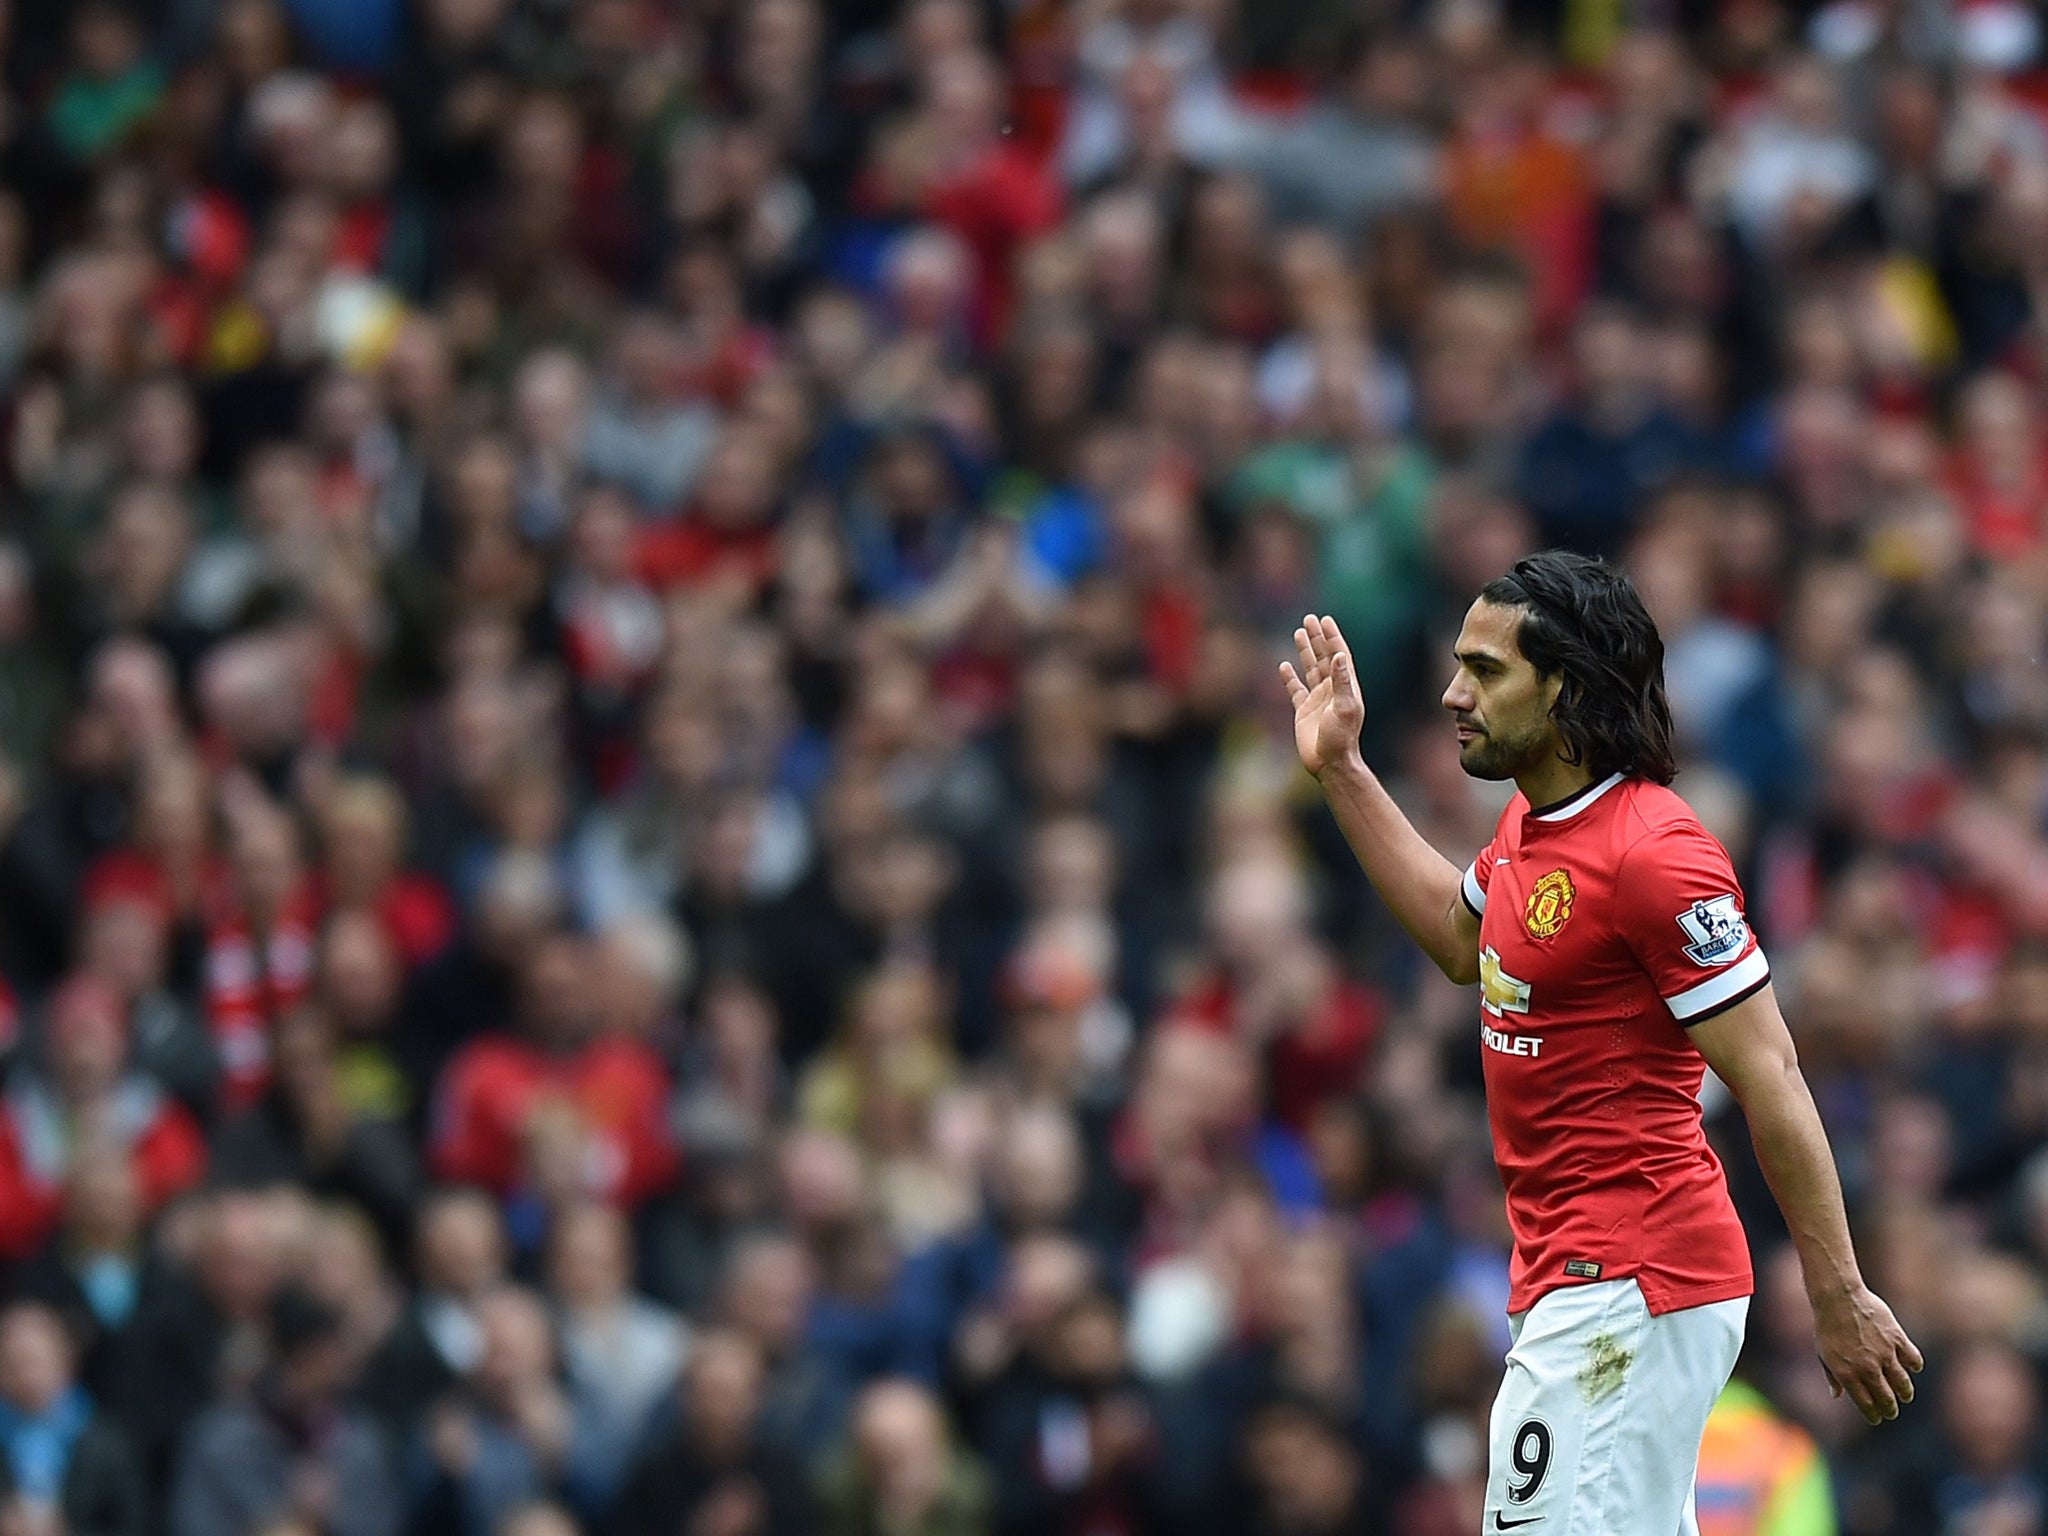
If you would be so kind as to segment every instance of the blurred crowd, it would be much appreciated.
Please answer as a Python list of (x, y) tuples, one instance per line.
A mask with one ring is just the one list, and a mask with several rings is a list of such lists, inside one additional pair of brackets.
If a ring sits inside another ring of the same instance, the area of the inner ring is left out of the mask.
[(1479, 1089), (1474, 1001), (1421, 964), (1366, 888), (1294, 757), (1274, 663), (1304, 611), (1334, 612), (1364, 663), (1368, 753), (1436, 846), (1460, 864), (1488, 838), (1506, 788), (1466, 780), (1436, 700), (1463, 605), (1522, 552), (1560, 543), (1624, 562), (1663, 628), (1688, 798), (1734, 852), (1839, 1158), (1869, 1275), (1932, 1357), (1920, 1404), (1879, 1432), (1826, 1392), (1797, 1267), (1725, 1095), (1706, 1103), (1757, 1253), (1750, 1346), (1705, 1450), (1706, 1536), (2048, 1536), (2048, 103), (2036, 6), (1990, 0), (7, 0), (0, 32), (0, 1536), (1470, 1536), (1480, 1519), (1485, 1419), (1505, 1345), (1506, 1229)]

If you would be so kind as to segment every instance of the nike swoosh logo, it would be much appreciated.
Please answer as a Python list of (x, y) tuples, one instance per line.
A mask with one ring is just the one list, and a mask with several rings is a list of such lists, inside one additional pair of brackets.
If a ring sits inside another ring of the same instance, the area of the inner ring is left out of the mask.
[(1542, 1521), (1543, 1516), (1528, 1517), (1523, 1519), (1512, 1521), (1505, 1520), (1500, 1512), (1496, 1512), (1494, 1518), (1495, 1530), (1504, 1531), (1513, 1529)]
[(1497, 867), (1503, 865), (1507, 865), (1511, 863), (1511, 859), (1505, 858), (1497, 858), (1495, 862)]

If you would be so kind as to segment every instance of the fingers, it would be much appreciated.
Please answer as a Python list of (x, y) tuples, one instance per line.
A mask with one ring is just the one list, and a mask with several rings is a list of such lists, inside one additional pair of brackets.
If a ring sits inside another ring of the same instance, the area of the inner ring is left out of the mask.
[(1913, 1401), (1915, 1391), (1911, 1374), (1897, 1354), (1884, 1360), (1882, 1368), (1883, 1374), (1898, 1404), (1902, 1406)]
[(1324, 647), (1330, 658), (1330, 674), (1348, 694), (1359, 695), (1361, 691), (1356, 677), (1354, 659), (1333, 617), (1324, 616), (1318, 621)]
[(1881, 1422), (1881, 1415), (1861, 1381), (1852, 1376), (1833, 1380), (1834, 1395), (1848, 1397), (1866, 1422), (1874, 1425)]
[(1307, 698), (1309, 691), (1297, 675), (1294, 666), (1286, 661), (1279, 664), (1279, 671), (1291, 702), (1297, 707)]
[(1324, 615), (1320, 621), (1325, 641), (1333, 655), (1348, 654), (1350, 649), (1333, 616)]
[(1335, 620), (1328, 616), (1307, 615), (1297, 634), (1297, 644), (1306, 644), (1317, 668), (1310, 679), (1311, 686), (1326, 675), (1355, 690), (1356, 684), (1353, 660)]
[(1314, 649), (1308, 625), (1313, 624), (1313, 619), (1308, 619), (1303, 626), (1297, 628), (1294, 635), (1300, 663), (1300, 676), (1306, 687), (1313, 689), (1323, 676), (1322, 664)]
[(1925, 1359), (1921, 1351), (1913, 1341), (1902, 1333), (1897, 1354), (1910, 1371), (1918, 1372), (1924, 1369)]
[(1326, 637), (1323, 628), (1325, 620), (1315, 615), (1309, 615), (1304, 617), (1303, 628), (1316, 661), (1326, 668), (1334, 657), (1334, 648)]
[(1849, 1386), (1850, 1395), (1867, 1421), (1874, 1425), (1897, 1418), (1900, 1410), (1899, 1401), (1881, 1368), (1867, 1367), (1856, 1375)]
[(1898, 1417), (1902, 1400), (1881, 1368), (1875, 1365), (1856, 1369), (1845, 1369), (1840, 1375), (1821, 1360), (1833, 1397), (1847, 1396), (1865, 1420), (1873, 1426)]

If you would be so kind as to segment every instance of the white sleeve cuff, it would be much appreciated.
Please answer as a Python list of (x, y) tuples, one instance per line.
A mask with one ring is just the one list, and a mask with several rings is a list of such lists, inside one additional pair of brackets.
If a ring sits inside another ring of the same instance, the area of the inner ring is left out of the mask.
[(1476, 862), (1468, 865), (1462, 876), (1460, 891), (1463, 901), (1475, 916), (1483, 916), (1486, 903), (1486, 893), (1476, 878)]
[(1758, 990), (1769, 980), (1769, 966), (1761, 947), (1701, 983), (1664, 998), (1675, 1019), (1682, 1024), (1696, 1023)]

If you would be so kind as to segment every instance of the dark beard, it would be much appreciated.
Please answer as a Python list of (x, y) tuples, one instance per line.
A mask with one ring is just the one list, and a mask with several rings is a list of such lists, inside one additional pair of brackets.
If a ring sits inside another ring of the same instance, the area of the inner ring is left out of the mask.
[(1484, 734), (1460, 748), (1460, 766), (1468, 776), (1485, 781), (1501, 781), (1513, 778), (1535, 761), (1548, 745), (1547, 741), (1504, 740)]

